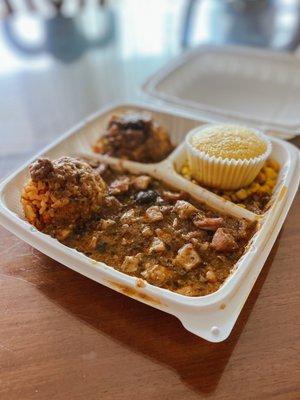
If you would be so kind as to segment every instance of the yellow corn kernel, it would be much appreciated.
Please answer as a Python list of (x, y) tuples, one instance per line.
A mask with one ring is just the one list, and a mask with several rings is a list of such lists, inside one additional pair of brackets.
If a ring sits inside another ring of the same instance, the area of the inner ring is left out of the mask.
[(273, 189), (275, 187), (276, 183), (276, 181), (274, 180), (268, 180), (266, 183), (267, 186), (271, 189)]
[(257, 182), (254, 182), (250, 185), (249, 190), (252, 194), (253, 193), (257, 192), (259, 190), (260, 186)]
[(247, 198), (248, 196), (248, 194), (246, 190), (242, 188), (243, 189), (238, 190), (235, 194), (235, 195), (239, 200), (243, 200)]
[(267, 159), (267, 163), (266, 161), (267, 166), (271, 167), (274, 171), (279, 172), (280, 168), (280, 164), (275, 160), (273, 159), (269, 159), (268, 161)]
[(266, 175), (267, 179), (276, 179), (277, 175), (277, 173), (270, 167), (266, 167), (265, 170)]
[(237, 205), (243, 208), (246, 208), (246, 205), (241, 203), (237, 203)]
[(260, 193), (265, 194), (263, 193), (268, 193), (270, 189), (269, 188), (267, 185), (262, 185), (258, 191), (258, 193)]

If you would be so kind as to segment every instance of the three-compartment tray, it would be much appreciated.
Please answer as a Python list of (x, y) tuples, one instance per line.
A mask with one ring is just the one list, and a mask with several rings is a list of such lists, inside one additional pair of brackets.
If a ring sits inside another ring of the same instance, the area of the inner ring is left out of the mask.
[(269, 210), (264, 215), (259, 216), (238, 206), (187, 180), (175, 171), (182, 160), (184, 150), (181, 143), (189, 130), (200, 124), (199, 119), (187, 118), (176, 112), (162, 111), (161, 107), (131, 103), (112, 106), (104, 109), (93, 115), (71, 130), (35, 157), (44, 156), (54, 159), (61, 156), (88, 155), (95, 156), (90, 147), (105, 129), (108, 120), (111, 114), (144, 110), (151, 113), (155, 121), (166, 127), (170, 134), (172, 142), (178, 146), (168, 158), (158, 164), (144, 164), (128, 161), (122, 161), (107, 156), (95, 155), (101, 160), (109, 164), (121, 164), (132, 173), (146, 173), (162, 180), (179, 189), (189, 192), (194, 198), (223, 213), (252, 220), (257, 220), (259, 228), (250, 243), (245, 253), (235, 266), (231, 274), (219, 290), (212, 294), (201, 297), (188, 297), (149, 284), (141, 285), (139, 279), (122, 273), (103, 263), (94, 261), (83, 254), (65, 246), (54, 239), (38, 231), (24, 219), (20, 201), (22, 187), (29, 177), (28, 166), (33, 159), (0, 184), (0, 221), (6, 228), (37, 249), (70, 268), (108, 287), (173, 315), (179, 319), (187, 330), (209, 341), (218, 342), (228, 337), (263, 265), (274, 243), (287, 214), (299, 184), (299, 152), (294, 146), (281, 140), (271, 138), (273, 146), (272, 157), (280, 163), (281, 170)]

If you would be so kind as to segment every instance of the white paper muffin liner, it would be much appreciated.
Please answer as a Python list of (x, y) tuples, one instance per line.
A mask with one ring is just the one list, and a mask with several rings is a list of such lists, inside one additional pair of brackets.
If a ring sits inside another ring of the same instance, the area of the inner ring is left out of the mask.
[(272, 148), (271, 142), (269, 140), (261, 131), (251, 128), (247, 128), (257, 135), (260, 139), (266, 143), (267, 147), (266, 152), (257, 157), (245, 160), (238, 159), (240, 160), (210, 156), (204, 152), (195, 148), (192, 143), (192, 139), (196, 133), (197, 134), (212, 124), (207, 124), (200, 127), (198, 127), (189, 132), (185, 139), (187, 157), (191, 171), (192, 177), (201, 184), (210, 187), (227, 190), (239, 189), (248, 185), (255, 179), (271, 152)]

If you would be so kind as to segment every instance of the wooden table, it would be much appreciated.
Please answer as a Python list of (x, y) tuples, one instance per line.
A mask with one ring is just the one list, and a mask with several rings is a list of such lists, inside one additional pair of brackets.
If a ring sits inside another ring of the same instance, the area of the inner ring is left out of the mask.
[[(175, 400), (210, 399), (300, 399), (299, 380), (299, 315), (300, 199), (298, 195), (277, 241), (229, 339), (219, 344), (209, 343), (187, 332), (175, 318), (108, 289), (68, 269), (40, 253), (0, 227), (0, 400), (67, 400), (170, 399)], [(108, 101), (129, 96), (138, 98), (137, 87), (145, 78), (179, 50), (169, 31), (176, 30), (179, 16), (178, 7), (173, 5), (155, 13), (158, 30), (151, 38), (151, 48), (144, 48), (143, 43), (136, 35), (125, 31), (127, 9), (116, 10), (121, 25), (112, 42), (102, 49), (96, 49), (67, 65), (46, 54), (29, 59), (19, 55), (0, 38), (0, 47), (6, 51), (6, 63), (0, 65), (0, 144), (0, 179), (6, 175), (66, 129)], [(137, 30), (142, 27), (135, 19), (130, 21)], [(167, 20), (169, 24), (166, 33), (161, 23)], [(300, 147), (300, 138), (292, 141)]]

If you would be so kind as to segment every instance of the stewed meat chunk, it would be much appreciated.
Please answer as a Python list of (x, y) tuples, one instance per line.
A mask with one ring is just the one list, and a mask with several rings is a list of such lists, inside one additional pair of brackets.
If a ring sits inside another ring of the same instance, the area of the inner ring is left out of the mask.
[(163, 215), (158, 206), (151, 206), (153, 207), (149, 207), (146, 211), (146, 219), (150, 222), (155, 222), (159, 221), (163, 219)]
[(211, 244), (212, 248), (213, 248), (218, 251), (223, 252), (231, 252), (235, 250), (237, 246), (237, 244), (232, 234), (228, 232), (227, 232), (225, 228), (218, 228), (213, 237)]
[(117, 179), (110, 184), (109, 189), (109, 193), (112, 195), (117, 195), (125, 193), (129, 190), (130, 180), (127, 176)]
[(197, 208), (187, 201), (182, 200), (178, 200), (175, 205), (174, 209), (178, 214), (179, 218), (183, 219), (187, 219), (198, 212)]
[(157, 237), (156, 236), (153, 240), (149, 249), (149, 254), (156, 253), (154, 252), (159, 253), (164, 252), (166, 249), (165, 245), (163, 241)]
[(185, 270), (189, 270), (197, 266), (201, 261), (200, 257), (196, 251), (195, 250), (192, 244), (188, 243), (190, 244), (186, 244), (179, 249), (176, 257), (174, 263), (177, 266), (184, 268)]
[(146, 175), (142, 175), (133, 179), (133, 185), (135, 189), (140, 190), (146, 190), (148, 187), (151, 181), (151, 177)]
[(132, 273), (136, 272), (138, 268), (141, 261), (142, 256), (140, 253), (134, 256), (125, 256), (125, 258), (122, 264), (120, 269), (127, 273)]
[(224, 222), (224, 219), (220, 217), (216, 218), (212, 218), (194, 219), (193, 222), (195, 226), (201, 229), (215, 231), (219, 228), (223, 226)]
[(146, 279), (149, 282), (158, 286), (163, 286), (167, 281), (171, 279), (174, 274), (171, 270), (161, 265), (157, 264), (147, 268), (141, 273), (142, 277)]
[(105, 134), (101, 136), (93, 146), (93, 150), (98, 153), (107, 154), (111, 156), (134, 161), (146, 163), (159, 162), (168, 156), (173, 149), (169, 136), (165, 128), (157, 124), (151, 119), (151, 115), (144, 113), (127, 113), (119, 116), (113, 115), (110, 120)]

